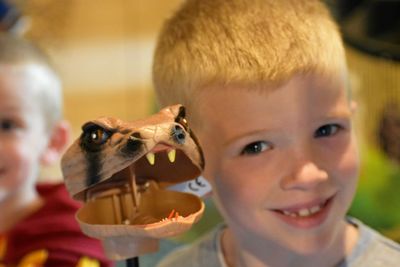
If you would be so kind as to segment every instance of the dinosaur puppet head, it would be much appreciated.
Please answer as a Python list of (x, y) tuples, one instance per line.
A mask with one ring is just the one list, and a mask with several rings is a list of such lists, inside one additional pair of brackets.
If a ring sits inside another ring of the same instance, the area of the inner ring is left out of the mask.
[(116, 118), (104, 117), (85, 123), (82, 128), (83, 132), (65, 153), (61, 161), (62, 171), (67, 188), (73, 198), (85, 202), (77, 214), (77, 219), (83, 231), (88, 235), (102, 240), (107, 254), (112, 259), (123, 259), (154, 251), (157, 247), (157, 239), (177, 235), (186, 231), (199, 220), (204, 210), (204, 205), (200, 198), (191, 194), (166, 190), (168, 186), (174, 184), (193, 179), (199, 176), (204, 166), (202, 152), (185, 119), (185, 108), (180, 105), (167, 107), (150, 117), (132, 122), (125, 122)]

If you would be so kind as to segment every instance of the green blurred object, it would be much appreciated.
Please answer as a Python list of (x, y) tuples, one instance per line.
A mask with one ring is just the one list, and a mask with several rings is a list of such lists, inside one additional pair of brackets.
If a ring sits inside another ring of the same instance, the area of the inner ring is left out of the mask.
[(358, 190), (351, 208), (349, 214), (361, 220), (372, 227), (393, 239), (399, 238), (399, 233), (396, 238), (395, 234), (400, 231), (400, 196), (399, 192), (400, 186), (400, 168), (399, 164), (389, 159), (381, 151), (369, 147), (363, 149), (361, 172)]

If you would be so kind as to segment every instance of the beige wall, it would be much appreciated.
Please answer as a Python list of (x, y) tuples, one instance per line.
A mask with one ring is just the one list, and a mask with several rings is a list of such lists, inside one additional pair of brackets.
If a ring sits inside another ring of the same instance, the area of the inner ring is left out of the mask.
[(56, 0), (25, 0), (23, 8), (31, 20), (31, 26), (26, 35), (41, 44), (52, 57), (62, 77), (65, 90), (65, 115), (72, 123), (75, 135), (79, 132), (80, 124), (88, 119), (103, 115), (111, 115), (118, 116), (128, 119), (133, 119), (144, 116), (151, 112), (153, 107), (151, 88), (151, 66), (152, 54), (157, 33), (163, 21), (178, 4), (179, 0)]

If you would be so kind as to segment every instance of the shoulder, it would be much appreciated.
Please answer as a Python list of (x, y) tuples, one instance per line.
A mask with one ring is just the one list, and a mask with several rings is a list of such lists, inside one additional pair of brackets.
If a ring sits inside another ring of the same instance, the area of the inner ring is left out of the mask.
[(75, 232), (80, 231), (79, 225), (75, 220), (75, 214), (79, 207), (79, 203), (76, 203), (72, 200), (70, 200), (65, 188), (63, 184), (39, 184), (37, 189), (44, 203), (42, 207), (16, 224), (13, 230), (28, 236), (36, 237), (47, 234), (54, 234), (52, 233), (60, 234), (60, 232)]
[[(75, 212), (80, 206), (81, 208), (81, 203), (72, 199), (66, 189), (65, 184), (61, 183), (41, 183), (36, 186), (38, 192), (45, 202), (45, 209), (49, 210), (53, 210), (59, 212)], [(62, 209), (59, 209), (61, 205)]]
[(397, 243), (383, 236), (376, 232), (366, 253), (366, 261), (370, 262), (370, 266), (374, 266), (379, 267), (379, 266), (390, 267), (399, 266), (400, 262), (400, 244)]
[(216, 228), (212, 231), (200, 239), (191, 244), (178, 249), (166, 256), (156, 267), (173, 267), (177, 266), (194, 267), (210, 266), (217, 267), (222, 267), (219, 258), (219, 250), (218, 245), (220, 233), (222, 232), (223, 226), (221, 225)]
[(357, 266), (369, 267), (367, 266), (376, 267), (392, 267), (399, 266), (400, 260), (400, 244), (396, 243), (396, 242), (385, 237), (376, 231), (365, 225), (359, 221), (353, 220), (359, 229), (360, 231), (360, 236), (359, 241), (352, 255), (354, 264), (348, 266), (352, 266), (359, 267)]
[(75, 219), (75, 214), (81, 206), (81, 204), (70, 198), (64, 184), (59, 183), (57, 184), (41, 184), (37, 185), (37, 189), (41, 197), (44, 201), (44, 205), (36, 212), (27, 218), (24, 225), (30, 227), (35, 226), (37, 235), (42, 230), (43, 234), (52, 232), (59, 233), (60, 231), (67, 232), (80, 232), (79, 226)]

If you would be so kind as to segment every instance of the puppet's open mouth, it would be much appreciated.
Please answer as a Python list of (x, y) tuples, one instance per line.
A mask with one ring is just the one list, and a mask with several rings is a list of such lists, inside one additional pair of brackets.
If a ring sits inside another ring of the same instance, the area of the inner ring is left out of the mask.
[[(170, 185), (190, 180), (199, 176), (201, 172), (200, 167), (194, 164), (186, 154), (181, 150), (165, 144), (163, 143), (158, 144), (147, 153), (130, 165), (116, 172), (109, 178), (97, 184), (96, 185), (89, 195), (103, 191), (109, 188), (119, 187), (127, 182), (134, 180), (136, 185), (138, 185), (142, 190), (146, 188), (146, 184), (150, 181), (155, 181), (161, 189)], [(87, 195), (88, 198), (92, 197)]]
[(144, 182), (144, 181), (153, 180), (159, 183), (163, 187), (172, 184), (178, 183), (192, 179), (193, 179), (199, 176), (201, 171), (198, 166), (195, 165), (183, 151), (161, 143), (157, 145), (143, 157), (137, 161), (132, 165), (138, 185)]
[[(165, 190), (164, 188), (169, 185), (195, 178), (200, 174), (200, 170), (186, 155), (183, 151), (164, 144), (158, 144), (148, 153), (127, 167), (121, 170), (108, 179), (87, 190), (86, 195), (87, 201), (83, 210), (91, 211), (82, 213), (88, 215), (81, 219), (88, 223), (101, 224), (127, 224), (139, 226), (145, 226), (151, 224), (166, 223), (184, 221), (189, 216), (198, 212), (204, 208), (201, 200), (195, 195), (184, 193)], [(108, 214), (106, 217), (102, 214)]]

